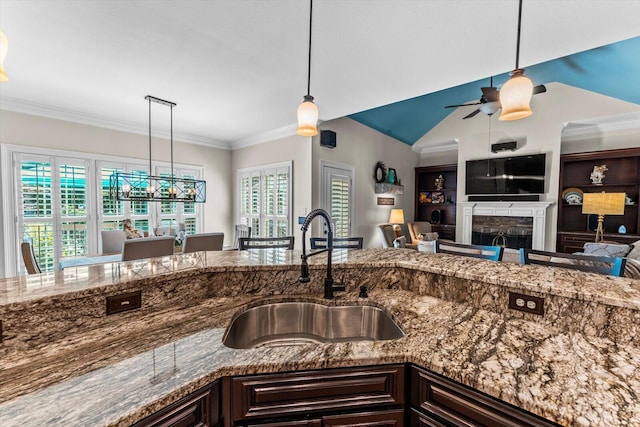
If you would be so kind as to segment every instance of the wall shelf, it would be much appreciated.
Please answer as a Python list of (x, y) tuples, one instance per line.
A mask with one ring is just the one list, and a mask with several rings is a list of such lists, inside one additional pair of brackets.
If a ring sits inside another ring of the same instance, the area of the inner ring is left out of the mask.
[(398, 195), (404, 194), (404, 186), (400, 185), (396, 185), (388, 183), (375, 183), (375, 193), (378, 194), (400, 194)]

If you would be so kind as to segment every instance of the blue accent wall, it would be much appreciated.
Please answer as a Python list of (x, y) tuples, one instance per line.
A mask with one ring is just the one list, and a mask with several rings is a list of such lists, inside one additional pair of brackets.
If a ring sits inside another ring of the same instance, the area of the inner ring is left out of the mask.
[[(640, 105), (640, 36), (630, 39), (581, 52), (558, 59), (527, 67), (525, 73), (536, 85), (557, 82), (616, 98)], [(448, 115), (453, 109), (444, 109), (446, 105), (461, 104), (480, 98), (482, 94), (480, 87), (489, 86), (490, 78), (484, 79), (357, 113), (348, 116), (354, 120), (411, 146)], [(500, 88), (509, 77), (509, 72), (494, 77), (494, 86)], [(472, 107), (464, 107), (469, 109), (469, 113), (473, 111)]]

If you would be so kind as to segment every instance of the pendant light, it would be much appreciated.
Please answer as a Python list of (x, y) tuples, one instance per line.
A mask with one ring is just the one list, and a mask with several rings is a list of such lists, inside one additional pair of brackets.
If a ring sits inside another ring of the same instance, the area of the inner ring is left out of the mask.
[(510, 74), (510, 78), (502, 87), (500, 91), (500, 100), (502, 111), (499, 119), (505, 121), (517, 120), (530, 116), (532, 112), (529, 104), (533, 93), (533, 85), (530, 79), (524, 76), (524, 69), (519, 68), (520, 35), (521, 31), (522, 0), (519, 0), (519, 6), (517, 36), (517, 44), (515, 69)]
[(0, 82), (4, 82), (9, 80), (8, 76), (3, 68), (3, 64), (7, 54), (8, 48), (8, 40), (4, 32), (0, 29)]
[(303, 101), (298, 108), (297, 112), (298, 122), (297, 134), (304, 136), (314, 136), (318, 134), (317, 124), (319, 112), (317, 107), (313, 101), (315, 99), (310, 94), (311, 57), (312, 35), (312, 20), (313, 0), (310, 0), (309, 38), (308, 63), (307, 94), (304, 96)]
[[(144, 98), (149, 102), (149, 173), (131, 172), (117, 172), (110, 176), (110, 193), (112, 198), (119, 201), (144, 201), (167, 202), (183, 202), (202, 203), (206, 202), (206, 182), (202, 180), (175, 176), (173, 158), (173, 108), (178, 104), (148, 95)], [(152, 174), (151, 103), (153, 102), (170, 107), (170, 164), (171, 168), (169, 176)]]

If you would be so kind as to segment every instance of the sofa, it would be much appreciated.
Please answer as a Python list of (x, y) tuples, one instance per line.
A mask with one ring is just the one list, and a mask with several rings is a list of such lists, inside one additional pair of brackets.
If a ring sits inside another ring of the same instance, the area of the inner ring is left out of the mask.
[(640, 240), (639, 240), (630, 245), (613, 242), (589, 242), (584, 244), (582, 252), (576, 252), (576, 254), (597, 256), (618, 257), (626, 258), (626, 264), (624, 276), (629, 278), (640, 279)]

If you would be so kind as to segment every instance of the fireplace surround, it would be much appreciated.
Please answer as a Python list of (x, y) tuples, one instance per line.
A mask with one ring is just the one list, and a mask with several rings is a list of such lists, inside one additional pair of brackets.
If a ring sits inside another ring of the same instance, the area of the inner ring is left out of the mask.
[[(545, 250), (545, 244), (546, 222), (547, 208), (554, 202), (543, 201), (539, 202), (459, 202), (458, 206), (462, 211), (462, 242), (468, 244), (472, 244), (473, 226), (473, 216), (492, 217), (507, 217), (532, 218), (529, 220), (523, 220), (522, 223), (530, 222), (531, 248), (538, 250)], [(499, 226), (499, 221), (492, 224), (494, 225)], [(509, 224), (505, 224), (503, 228), (508, 228)], [(528, 232), (528, 228), (523, 234)]]

